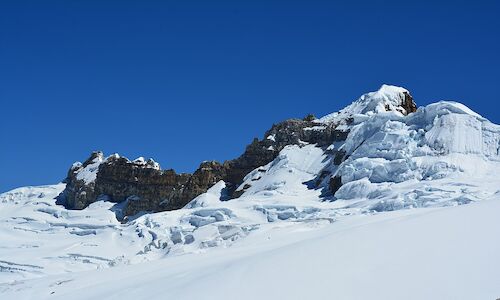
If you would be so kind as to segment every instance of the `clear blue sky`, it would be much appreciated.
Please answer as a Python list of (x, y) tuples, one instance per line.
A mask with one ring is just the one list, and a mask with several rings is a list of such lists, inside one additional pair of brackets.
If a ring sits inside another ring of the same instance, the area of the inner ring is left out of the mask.
[(495, 123), (500, 123), (499, 95), (500, 81), (500, 6), (498, 1), (443, 2), (337, 1), (226, 1), (32, 1), (0, 1), (0, 192), (19, 186), (55, 183), (63, 179), (72, 162), (85, 159), (92, 150), (99, 149), (108, 154), (116, 152), (132, 158), (142, 156), (155, 158), (163, 167), (191, 173), (201, 160), (223, 160), (237, 157), (253, 137), (260, 137), (274, 123), (290, 117), (302, 117), (310, 112), (320, 116), (342, 108), (363, 93), (377, 89), (383, 83), (401, 85), (410, 90), (420, 105), (443, 99), (453, 99), (464, 103)]

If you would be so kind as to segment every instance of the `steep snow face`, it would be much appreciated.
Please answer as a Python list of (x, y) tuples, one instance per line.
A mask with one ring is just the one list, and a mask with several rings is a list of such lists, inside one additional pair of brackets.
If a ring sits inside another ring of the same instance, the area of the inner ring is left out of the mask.
[(205, 207), (212, 206), (216, 205), (220, 203), (223, 196), (223, 191), (226, 186), (224, 181), (220, 181), (206, 191), (207, 192), (200, 195), (191, 201), (186, 205), (186, 208), (190, 208)]
[(425, 133), (425, 143), (437, 150), (442, 150), (449, 153), (484, 154), (483, 149), (488, 145), (483, 145), (482, 122), (476, 118), (469, 115), (457, 114), (447, 114), (435, 119), (432, 128)]
[(76, 178), (77, 180), (81, 180), (85, 182), (85, 184), (89, 184), (95, 181), (96, 179), (97, 174), (99, 165), (105, 161), (104, 157), (103, 157), (102, 153), (99, 153), (93, 160), (84, 166), (79, 162), (77, 162), (73, 165), (72, 169), (76, 174)]
[(380, 113), (360, 122), (354, 122), (351, 126), (351, 131), (343, 147), (347, 155), (356, 157), (381, 158), (390, 160), (429, 155), (434, 156), (443, 155), (452, 153), (475, 154), (494, 160), (498, 160), (498, 150), (500, 138), (500, 126), (491, 123), (482, 117), (468, 109), (457, 109), (457, 104), (453, 102), (439, 102), (420, 109), (415, 113), (405, 117), (393, 112)]
[(271, 197), (277, 195), (285, 195), (296, 196), (307, 190), (306, 182), (313, 180), (329, 162), (331, 158), (326, 155), (322, 149), (311, 145), (298, 146), (292, 145), (284, 148), (275, 160), (265, 166), (257, 168), (246, 176), (243, 182), (238, 189), (242, 189), (246, 186), (250, 186), (241, 197), (253, 195), (267, 197)]
[[(389, 209), (395, 209), (407, 207), (434, 205), (430, 194), (422, 200), (392, 191), (395, 186), (411, 180), (422, 181), (436, 180), (447, 177), (462, 178), (457, 180), (467, 182), (470, 178), (480, 176), (487, 170), (494, 173), (499, 160), (500, 126), (491, 123), (476, 113), (459, 103), (442, 101), (421, 108), (416, 112), (407, 116), (403, 116), (396, 112), (382, 112), (354, 122), (350, 126), (350, 132), (346, 141), (340, 148), (345, 154), (346, 160), (339, 166), (329, 166), (332, 175), (340, 177), (343, 185), (335, 195), (337, 199), (369, 199), (366, 203), (367, 207)], [(460, 204), (465, 199), (461, 198), (456, 203)]]
[(431, 126), (430, 130), (426, 130), (425, 136), (426, 144), (435, 149), (449, 153), (467, 153), (482, 155), (493, 160), (498, 160), (499, 156), (500, 138), (500, 126), (493, 124), (464, 105), (456, 102), (446, 101), (441, 101), (422, 108), (412, 120), (415, 123), (422, 123)]

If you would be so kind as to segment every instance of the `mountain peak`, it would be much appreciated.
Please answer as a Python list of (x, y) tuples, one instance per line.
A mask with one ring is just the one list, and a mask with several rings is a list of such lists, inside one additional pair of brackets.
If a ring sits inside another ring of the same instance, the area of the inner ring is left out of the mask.
[[(220, 196), (226, 200), (257, 194), (287, 193), (304, 188), (303, 183), (308, 182), (307, 187), (338, 199), (367, 198), (366, 206), (370, 209), (380, 204), (373, 199), (379, 192), (388, 197), (378, 210), (387, 208), (387, 204), (405, 207), (416, 204), (411, 200), (401, 200), (384, 189), (384, 185), (412, 180), (425, 180), (445, 177), (459, 170), (469, 170), (470, 164), (455, 161), (452, 156), (466, 155), (468, 161), (477, 158), (496, 161), (499, 155), (500, 129), (475, 113), (462, 104), (454, 102), (439, 102), (422, 107), (418, 111), (410, 92), (405, 88), (383, 84), (377, 91), (366, 93), (343, 109), (320, 119), (309, 116), (304, 119), (290, 119), (273, 125), (265, 134), (263, 140), (255, 138), (240, 157), (223, 162), (204, 162), (193, 174), (177, 174), (172, 170), (162, 170), (155, 161), (142, 158), (131, 160), (117, 155), (105, 158), (101, 152), (95, 152), (83, 163), (74, 164), (69, 171), (66, 189), (59, 198), (68, 208), (81, 209), (104, 197), (115, 202), (124, 202), (123, 216), (132, 216), (143, 211), (154, 212), (179, 209), (220, 181), (224, 181), (224, 190)], [(295, 188), (286, 182), (299, 183)], [(373, 190), (373, 194), (362, 194)]]
[(345, 108), (339, 111), (325, 116), (317, 121), (321, 123), (343, 123), (357, 115), (372, 115), (376, 113), (380, 113), (389, 111), (396, 112), (402, 115), (407, 115), (416, 111), (417, 107), (415, 102), (409, 91), (401, 87), (383, 84), (377, 91), (366, 93)]

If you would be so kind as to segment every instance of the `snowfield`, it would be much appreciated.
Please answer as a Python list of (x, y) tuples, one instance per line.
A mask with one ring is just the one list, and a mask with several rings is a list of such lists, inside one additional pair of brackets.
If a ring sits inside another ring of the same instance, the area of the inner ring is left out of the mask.
[[(405, 117), (399, 107), (405, 89), (384, 85), (379, 91), (366, 94), (341, 111), (316, 120), (317, 125), (309, 130), (319, 130), (331, 122), (351, 131), (345, 142), (336, 142), (326, 149), (310, 144), (286, 146), (274, 161), (249, 173), (239, 188), (246, 189), (240, 198), (222, 202), (225, 183), (221, 181), (180, 210), (138, 215), (121, 224), (117, 219), (121, 205), (99, 200), (83, 210), (68, 210), (55, 203), (55, 197), (65, 188), (64, 184), (36, 187), (23, 187), (0, 195), (0, 299), (277, 299), (500, 299), (500, 219), (500, 126), (491, 123), (462, 104), (450, 101), (433, 103)], [(103, 157), (81, 170), (78, 176), (86, 182), (93, 182)], [(342, 185), (335, 195), (325, 193), (330, 179), (321, 176), (325, 173), (341, 178)], [(157, 163), (139, 158), (139, 162), (158, 169)], [(344, 153), (342, 164), (334, 163), (337, 153)]]
[[(497, 215), (500, 210), (499, 198), (455, 207), (402, 210), (371, 215), (356, 215), (328, 225), (319, 221), (309, 222), (271, 223), (262, 227), (229, 248), (220, 247), (198, 254), (180, 255), (132, 265), (122, 265), (82, 272), (70, 272), (27, 280), (6, 281), (0, 285), (0, 291), (4, 299), (197, 299), (462, 299), (497, 299), (500, 294), (500, 261), (497, 257), (500, 250), (500, 220)], [(86, 239), (82, 237), (80, 242), (51, 241), (55, 245), (75, 246), (74, 252), (83, 250)], [(110, 249), (116, 241), (101, 241), (100, 252)]]

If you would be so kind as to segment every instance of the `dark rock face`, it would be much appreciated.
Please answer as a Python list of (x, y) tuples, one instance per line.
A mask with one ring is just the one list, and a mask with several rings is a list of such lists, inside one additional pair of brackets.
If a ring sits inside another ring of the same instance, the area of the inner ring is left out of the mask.
[(417, 111), (417, 107), (412, 96), (407, 92), (403, 92), (403, 98), (401, 107), (406, 111), (406, 114), (409, 114)]
[[(80, 168), (70, 170), (66, 181), (68, 186), (59, 198), (69, 209), (83, 209), (91, 203), (103, 199), (114, 202), (121, 202), (127, 200), (127, 204), (123, 213), (127, 216), (133, 215), (141, 211), (157, 212), (182, 208), (189, 201), (205, 191), (217, 182), (223, 178), (223, 166), (216, 162), (203, 162), (194, 174), (178, 174), (173, 170), (161, 170), (151, 165), (131, 161), (123, 157), (111, 156), (99, 165), (95, 181), (88, 183), (77, 178), (76, 173)], [(82, 169), (94, 157), (103, 157), (102, 152), (94, 152), (91, 157), (83, 164)]]
[(85, 179), (77, 179), (77, 173), (92, 164), (101, 162), (103, 159), (103, 153), (97, 151), (92, 153), (90, 157), (82, 164), (74, 164), (69, 170), (65, 182), (67, 184), (65, 189), (62, 194), (58, 198), (58, 202), (63, 203), (66, 207), (76, 209), (82, 209), (86, 207), (91, 203), (95, 201), (95, 195), (94, 190), (95, 186), (95, 182), (85, 182)]
[[(217, 162), (205, 162), (192, 174), (178, 174), (173, 170), (161, 170), (151, 162), (139, 162), (131, 161), (124, 157), (114, 156), (104, 159), (102, 152), (95, 152), (82, 164), (71, 168), (66, 179), (67, 187), (59, 198), (69, 209), (82, 209), (99, 199), (104, 199), (114, 202), (127, 202), (123, 212), (125, 216), (130, 216), (142, 211), (156, 212), (172, 210), (181, 208), (194, 198), (203, 193), (220, 180), (225, 180), (227, 187), (227, 195), (228, 199), (239, 197), (246, 189), (236, 192), (237, 188), (249, 172), (274, 160), (282, 149), (288, 145), (299, 145), (303, 143), (314, 143), (320, 146), (329, 146), (333, 141), (342, 140), (347, 137), (347, 132), (337, 131), (334, 126), (315, 123), (313, 117), (309, 117), (304, 120), (296, 119), (290, 119), (275, 125), (266, 133), (263, 140), (254, 139), (241, 156), (233, 160), (226, 161), (222, 164)], [(87, 166), (96, 162), (100, 162), (94, 181), (87, 182), (78, 178), (77, 173)]]
[(328, 125), (314, 122), (313, 117), (307, 117), (303, 120), (297, 119), (290, 119), (274, 125), (265, 133), (263, 141), (256, 139), (248, 146), (242, 156), (234, 160), (228, 161), (223, 164), (227, 167), (227, 175), (225, 180), (228, 185), (228, 191), (233, 198), (239, 197), (247, 188), (237, 191), (235, 190), (243, 180), (244, 176), (254, 169), (267, 164), (274, 160), (282, 149), (288, 145), (300, 145), (304, 143), (315, 144), (320, 147), (326, 147), (337, 141), (341, 141), (347, 138), (348, 132), (335, 129), (335, 124)]
[[(123, 180), (118, 179), (113, 175), (115, 167), (113, 163), (107, 165), (103, 169), (108, 169), (112, 172), (105, 172), (106, 175), (97, 177), (107, 180), (102, 185), (103, 189), (95, 189), (101, 194), (109, 195), (119, 201), (125, 199), (129, 200), (124, 211), (124, 216), (130, 216), (142, 211), (151, 211), (155, 212), (173, 210), (181, 208), (187, 204), (190, 200), (203, 193), (220, 180), (222, 180), (224, 173), (222, 166), (216, 162), (204, 162), (200, 166), (193, 174), (176, 174), (174, 170), (145, 172), (144, 169), (137, 169), (131, 172), (130, 168), (124, 169), (122, 174)], [(129, 175), (136, 172), (137, 176)]]
[(337, 192), (342, 185), (341, 177), (339, 176), (333, 176), (335, 177), (331, 177), (329, 183), (329, 188), (331, 193), (334, 194)]

